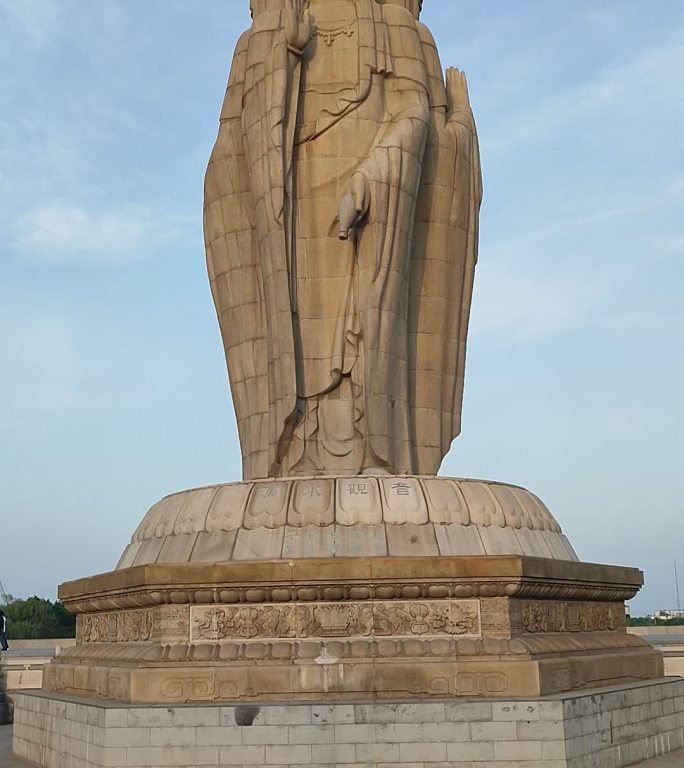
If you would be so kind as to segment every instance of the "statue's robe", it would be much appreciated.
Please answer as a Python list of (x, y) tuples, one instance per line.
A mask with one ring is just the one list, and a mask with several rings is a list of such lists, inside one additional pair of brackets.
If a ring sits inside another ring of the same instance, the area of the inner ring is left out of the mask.
[[(343, 24), (324, 23), (301, 57), (287, 48), (280, 11), (261, 12), (237, 44), (218, 135), (207, 173), (205, 193), (205, 233), (210, 281), (224, 341), (241, 442), (244, 479), (322, 471), (359, 472), (371, 469), (434, 474), (460, 427), (465, 343), (477, 246), (477, 215), (481, 192), (476, 138), (471, 114), (448, 115), (440, 63), (430, 33), (401, 7), (358, 0), (348, 5)], [(352, 243), (338, 241), (335, 216), (355, 172), (365, 174), (370, 191), (370, 208)], [(307, 440), (321, 443), (321, 466), (305, 456)], [(344, 448), (345, 414), (336, 407), (354, 408), (348, 450)], [(318, 57), (328, 55), (342, 57), (344, 66), (330, 68)], [(343, 434), (332, 436), (326, 423)], [(329, 46), (324, 36), (336, 33)]]

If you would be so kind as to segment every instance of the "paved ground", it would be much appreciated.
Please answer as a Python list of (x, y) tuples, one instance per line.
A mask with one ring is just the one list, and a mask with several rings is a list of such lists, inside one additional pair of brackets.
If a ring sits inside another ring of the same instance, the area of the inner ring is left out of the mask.
[(665, 646), (669, 644), (684, 644), (684, 633), (682, 634), (672, 634), (660, 635), (656, 634), (646, 635), (638, 635), (644, 640), (650, 644), (658, 646)]
[[(33, 764), (26, 762), (11, 755), (11, 725), (0, 726), (0, 768), (32, 768)], [(641, 763), (633, 768), (684, 768), (684, 749), (666, 756)]]
[(684, 768), (684, 750), (680, 750), (669, 755), (640, 763), (636, 768), (664, 768)]
[(11, 754), (11, 726), (4, 725), (0, 727), (0, 768), (28, 768), (31, 764), (23, 760), (18, 759)]

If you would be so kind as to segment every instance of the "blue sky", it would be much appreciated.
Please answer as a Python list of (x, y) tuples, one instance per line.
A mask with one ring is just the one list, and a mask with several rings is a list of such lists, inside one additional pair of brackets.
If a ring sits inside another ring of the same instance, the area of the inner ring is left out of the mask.
[[(239, 453), (221, 346), (205, 272), (201, 228), (202, 182), (235, 40), (250, 21), (245, 0), (0, 0), (0, 552), (0, 579), (8, 592), (54, 596), (56, 583), (110, 569), (147, 508), (162, 495), (182, 488), (239, 479)], [(672, 559), (678, 552), (683, 575), (684, 308), (684, 139), (684, 4), (679, 0), (576, 0), (572, 5), (558, 0), (426, 0), (424, 18), (435, 34), (444, 64), (466, 69), (480, 133), (485, 191), (466, 384), (463, 433), (444, 463), (442, 474), (502, 479), (524, 485), (542, 496), (584, 560), (638, 566), (646, 570), (647, 586), (632, 605), (635, 613), (675, 605)]]

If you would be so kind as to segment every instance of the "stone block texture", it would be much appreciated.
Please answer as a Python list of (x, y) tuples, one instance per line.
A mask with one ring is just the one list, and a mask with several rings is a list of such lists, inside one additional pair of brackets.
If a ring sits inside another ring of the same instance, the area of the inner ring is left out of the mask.
[(684, 680), (676, 678), (576, 694), (512, 700), (455, 700), (369, 703), (202, 705), (168, 707), (124, 705), (38, 692), (21, 693), (15, 699), (14, 753), (44, 768), (205, 768), (212, 766), (317, 766), (328, 768), (404, 767), (410, 768), (621, 768), (684, 747)]

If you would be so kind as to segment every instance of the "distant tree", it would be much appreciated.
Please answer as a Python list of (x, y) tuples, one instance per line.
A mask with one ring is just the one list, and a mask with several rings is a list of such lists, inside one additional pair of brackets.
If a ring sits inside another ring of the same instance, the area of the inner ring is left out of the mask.
[(655, 626), (655, 621), (647, 617), (628, 617), (626, 621), (626, 626)]
[(684, 617), (677, 617), (669, 619), (662, 619), (647, 617), (629, 617), (626, 622), (627, 626), (684, 626)]
[(57, 601), (52, 605), (59, 624), (67, 634), (60, 634), (59, 637), (75, 637), (76, 631), (76, 615), (68, 611), (62, 603)]
[(34, 596), (25, 600), (15, 600), (3, 608), (7, 621), (8, 639), (39, 639), (75, 637), (75, 616), (69, 613), (62, 604)]

